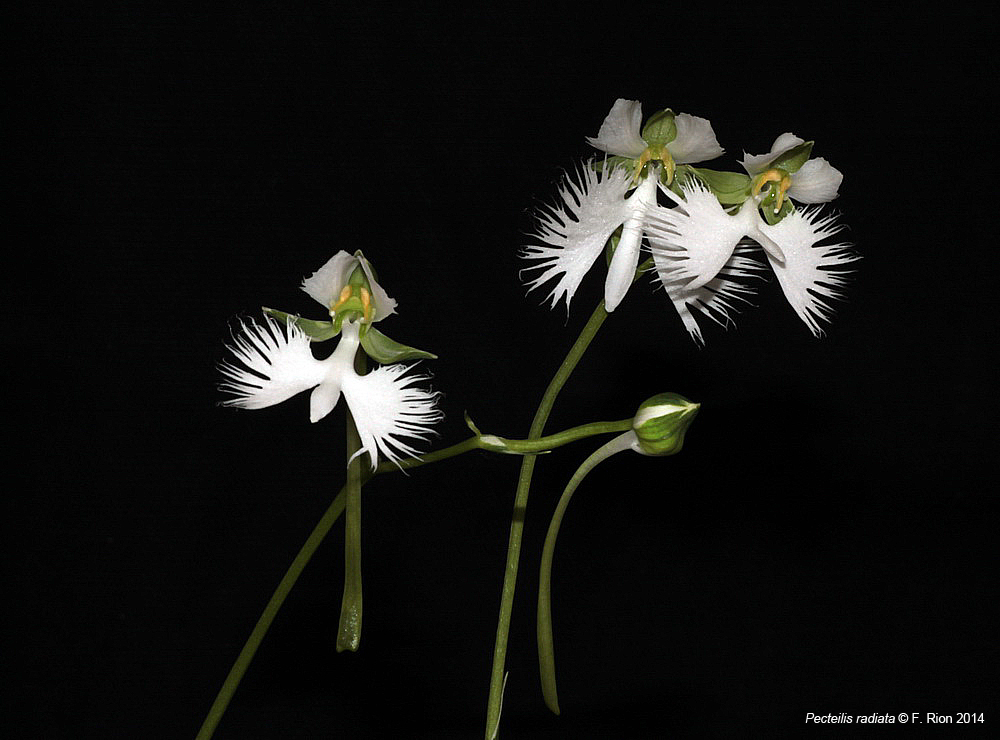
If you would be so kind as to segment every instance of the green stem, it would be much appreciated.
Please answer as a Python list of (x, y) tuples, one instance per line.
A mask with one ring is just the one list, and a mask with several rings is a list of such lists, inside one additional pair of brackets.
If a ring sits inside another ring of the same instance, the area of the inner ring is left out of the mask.
[[(362, 620), (361, 528), (361, 458), (367, 456), (361, 455), (350, 461), (347, 474), (345, 518), (345, 569), (344, 586), (336, 646), (337, 653), (346, 650), (355, 651), (359, 648)], [(358, 445), (358, 434), (348, 411), (348, 450), (349, 456)]]
[(634, 432), (628, 431), (610, 441), (598, 449), (581, 464), (568, 483), (558, 503), (549, 526), (544, 545), (540, 568), (537, 613), (537, 635), (540, 675), (544, 700), (549, 709), (558, 715), (559, 710), (556, 686), (551, 608), (551, 572), (556, 540), (564, 513), (576, 489), (589, 472), (601, 462), (619, 452), (630, 449), (635, 436)]
[[(345, 519), (345, 571), (344, 586), (336, 646), (337, 653), (345, 650), (358, 651), (362, 626), (361, 518), (361, 472), (363, 460), (368, 461), (368, 455), (356, 453), (361, 449), (361, 441), (351, 411), (347, 408), (347, 473)], [(355, 358), (355, 370), (363, 375), (367, 368), (366, 355), (359, 351)]]
[(196, 740), (210, 740), (230, 701), (264, 637), (290, 591), (314, 553), (344, 509), (346, 500), (345, 491), (341, 490), (319, 521), (286, 572), (257, 622), (225, 680), (197, 735)]
[[(505, 680), (504, 667), (523, 528), (523, 523), (535, 460), (535, 456), (526, 456), (523, 460), (517, 488), (508, 547), (508, 554), (499, 613), (487, 711), (485, 740), (495, 740), (499, 733), (499, 724)], [(529, 440), (539, 438), (558, 394), (608, 315), (603, 299), (594, 311), (547, 388), (537, 410), (529, 432)], [(649, 258), (638, 266), (632, 280), (633, 285), (642, 274), (655, 268), (654, 258)]]
[[(516, 492), (497, 629), (487, 710), (485, 740), (492, 740), (498, 736), (504, 681), (505, 660), (523, 530), (524, 518), (536, 456), (532, 455), (523, 458)], [(529, 431), (528, 440), (539, 439), (557, 396), (608, 315), (603, 300), (597, 306), (547, 388), (536, 412)]]
[[(338, 494), (314, 528), (278, 585), (229, 672), (198, 733), (196, 740), (210, 740), (244, 675), (277, 614), (304, 568), (346, 507), (346, 485)], [(631, 419), (614, 422), (601, 422), (579, 426), (534, 441), (501, 439), (512, 450), (525, 453), (538, 453), (598, 434), (618, 432), (631, 426)], [(362, 466), (362, 484), (378, 474), (416, 467), (450, 458), (474, 450), (498, 451), (494, 443), (483, 442), (483, 435), (477, 435), (460, 443), (414, 458), (403, 460), (399, 466), (386, 460), (373, 472)]]
[(407, 469), (438, 461), (473, 450), (481, 450), (521, 455), (531, 455), (547, 452), (575, 441), (601, 434), (621, 432), (630, 429), (632, 422), (631, 418), (609, 422), (595, 422), (571, 428), (558, 433), (534, 439), (519, 440), (479, 434), (449, 447), (421, 456), (401, 460), (399, 466), (389, 461), (381, 463), (375, 473), (388, 472), (399, 468)]

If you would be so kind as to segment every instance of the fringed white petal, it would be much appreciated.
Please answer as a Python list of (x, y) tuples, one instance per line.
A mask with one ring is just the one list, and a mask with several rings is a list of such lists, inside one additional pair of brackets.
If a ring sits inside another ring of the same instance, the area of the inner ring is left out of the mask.
[(749, 297), (754, 291), (745, 281), (751, 278), (762, 278), (762, 265), (749, 256), (757, 247), (751, 243), (741, 241), (725, 265), (714, 278), (702, 287), (692, 290), (684, 290), (684, 281), (676, 279), (677, 262), (684, 258), (659, 250), (653, 252), (657, 275), (689, 333), (698, 345), (704, 345), (704, 337), (691, 309), (695, 309), (725, 328), (733, 325), (733, 314), (737, 313), (740, 302), (749, 304)]
[(684, 113), (680, 113), (675, 116), (675, 121), (677, 132), (675, 139), (667, 144), (667, 148), (676, 163), (681, 164), (702, 162), (717, 158), (723, 154), (724, 150), (719, 144), (711, 124), (707, 119)]
[(358, 260), (355, 256), (345, 251), (341, 250), (309, 277), (304, 279), (301, 288), (309, 295), (328, 309), (338, 298), (340, 293), (357, 264)]
[(525, 246), (520, 253), (523, 258), (538, 262), (521, 272), (541, 271), (526, 282), (530, 290), (558, 277), (558, 282), (546, 298), (552, 307), (565, 298), (567, 308), (585, 274), (600, 255), (611, 233), (629, 217), (630, 207), (624, 196), (630, 186), (631, 177), (624, 168), (605, 169), (600, 173), (595, 170), (592, 161), (588, 161), (572, 173), (566, 173), (559, 187), (557, 203), (539, 209), (537, 230), (534, 236), (542, 245)]
[(712, 281), (729, 260), (741, 238), (745, 235), (753, 215), (744, 208), (735, 215), (729, 215), (716, 198), (699, 180), (691, 179), (683, 187), (684, 197), (680, 198), (666, 188), (660, 188), (677, 206), (671, 209), (658, 208), (653, 211), (647, 226), (647, 233), (654, 255), (670, 256), (671, 271), (670, 282), (680, 284), (685, 292), (695, 291)]
[(767, 170), (771, 162), (783, 153), (804, 142), (804, 140), (791, 133), (785, 133), (776, 138), (769, 153), (758, 155), (750, 155), (744, 152), (743, 160), (741, 164), (751, 177)]
[(397, 364), (379, 367), (363, 377), (351, 372), (342, 377), (342, 389), (357, 428), (362, 446), (358, 453), (368, 452), (373, 470), (377, 465), (379, 454), (396, 463), (403, 457), (417, 455), (418, 451), (400, 437), (422, 440), (433, 433), (431, 426), (443, 417), (436, 407), (437, 394), (412, 386), (416, 383), (428, 380), (427, 375), (404, 375), (410, 368)]
[(659, 174), (657, 168), (651, 168), (646, 177), (627, 200), (629, 214), (623, 225), (621, 237), (612, 257), (605, 283), (605, 309), (611, 313), (618, 306), (632, 284), (638, 264), (647, 213), (656, 207), (657, 182)]
[(219, 368), (225, 380), (218, 387), (233, 397), (223, 401), (223, 405), (252, 409), (259, 409), (279, 403), (322, 382), (326, 373), (325, 363), (314, 359), (310, 349), (310, 339), (294, 325), (282, 326), (268, 315), (260, 325), (251, 319), (245, 322), (239, 335), (234, 335), (234, 343), (226, 347), (235, 355), (238, 362), (221, 361)]
[(819, 246), (820, 242), (838, 233), (841, 229), (834, 215), (821, 216), (819, 208), (797, 210), (790, 213), (774, 226), (758, 221), (757, 229), (780, 246), (784, 256), (783, 265), (768, 253), (767, 257), (790, 304), (814, 335), (822, 336), (820, 321), (829, 321), (833, 312), (831, 301), (842, 297), (842, 290), (850, 271), (843, 269), (845, 265), (858, 259), (846, 243)]
[(835, 168), (824, 158), (809, 159), (797, 172), (792, 174), (791, 179), (792, 183), (787, 195), (798, 202), (809, 204), (825, 203), (834, 200), (838, 195), (838, 191), (843, 179), (843, 174)]
[(642, 111), (640, 102), (618, 98), (603, 122), (596, 137), (587, 137), (587, 142), (596, 148), (613, 155), (635, 158), (640, 156), (647, 146), (641, 135)]

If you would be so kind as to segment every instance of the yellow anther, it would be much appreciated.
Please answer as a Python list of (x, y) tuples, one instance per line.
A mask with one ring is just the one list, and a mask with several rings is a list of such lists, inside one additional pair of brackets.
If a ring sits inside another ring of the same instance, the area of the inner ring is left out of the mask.
[(666, 184), (669, 185), (673, 180), (676, 168), (676, 164), (665, 144), (661, 149), (660, 154), (660, 158), (664, 165), (666, 176)]
[(636, 163), (632, 181), (633, 185), (637, 183), (642, 169), (645, 164), (653, 158), (650, 149), (647, 147), (640, 155)]
[(349, 285), (345, 285), (340, 294), (338, 299), (330, 308), (330, 313), (332, 314), (352, 296), (352, 287)]
[(759, 176), (755, 182), (752, 191), (753, 196), (758, 195), (765, 185), (771, 182), (781, 182), (784, 176), (776, 169), (771, 169)]
[(644, 150), (637, 160), (633, 177), (633, 185), (638, 182), (643, 166), (649, 162), (659, 160), (663, 162), (667, 176), (667, 185), (673, 180), (676, 165), (665, 144), (655, 151), (648, 147)]
[(791, 180), (790, 176), (786, 174), (781, 179), (779, 183), (775, 205), (774, 212), (776, 215), (779, 211), (786, 194), (791, 185)]
[(371, 296), (368, 290), (363, 285), (360, 289), (360, 297), (363, 308), (364, 321), (370, 323), (372, 314), (372, 309)]

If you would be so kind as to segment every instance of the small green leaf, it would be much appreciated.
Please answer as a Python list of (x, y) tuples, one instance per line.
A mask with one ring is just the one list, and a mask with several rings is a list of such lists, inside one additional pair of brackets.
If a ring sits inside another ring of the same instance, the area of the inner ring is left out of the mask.
[(781, 155), (770, 163), (769, 167), (782, 169), (789, 173), (795, 173), (809, 159), (814, 142), (808, 141), (794, 147)]
[(369, 356), (381, 364), (389, 364), (412, 359), (437, 359), (436, 355), (398, 343), (383, 334), (373, 326), (369, 326), (362, 335), (361, 340), (362, 347)]
[(669, 108), (656, 113), (649, 118), (641, 133), (643, 139), (653, 150), (658, 149), (674, 140), (677, 134), (675, 119), (675, 115)]
[(472, 432), (477, 436), (482, 436), (482, 433), (474, 423), (471, 417), (466, 410), (464, 413), (464, 419), (467, 425)]
[(695, 176), (709, 188), (722, 204), (730, 205), (743, 203), (750, 196), (752, 184), (751, 178), (745, 174), (733, 172), (724, 172), (682, 165), (678, 169), (678, 174), (683, 169), (686, 176)]
[(332, 322), (311, 320), (266, 307), (262, 307), (263, 311), (286, 324), (292, 322), (313, 341), (325, 341), (337, 335), (339, 331)]

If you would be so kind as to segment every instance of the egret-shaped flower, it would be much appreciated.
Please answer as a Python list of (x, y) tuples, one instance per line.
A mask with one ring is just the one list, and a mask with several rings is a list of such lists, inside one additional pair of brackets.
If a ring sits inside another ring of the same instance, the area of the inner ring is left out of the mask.
[(671, 180), (675, 165), (698, 162), (717, 157), (723, 153), (708, 120), (687, 114), (663, 111), (654, 116), (643, 131), (641, 104), (637, 101), (618, 99), (604, 121), (596, 137), (587, 138), (590, 144), (610, 155), (628, 160), (628, 167), (620, 161), (605, 160), (600, 172), (592, 159), (573, 173), (567, 173), (560, 185), (557, 203), (539, 212), (536, 238), (541, 244), (524, 247), (522, 256), (537, 263), (526, 269), (541, 271), (528, 281), (529, 290), (558, 277), (557, 282), (547, 298), (552, 306), (564, 299), (567, 309), (579, 285), (615, 231), (621, 226), (621, 234), (609, 267), (605, 285), (605, 309), (610, 312), (618, 306), (631, 284), (637, 267), (642, 240), (651, 214), (656, 208), (656, 187), (661, 171)]
[(380, 453), (394, 462), (417, 451), (400, 437), (424, 439), (442, 416), (435, 406), (437, 394), (413, 386), (429, 376), (407, 374), (408, 367), (397, 364), (384, 365), (363, 376), (354, 370), (363, 331), (374, 332), (368, 324), (392, 313), (396, 304), (375, 281), (371, 268), (363, 256), (340, 252), (303, 283), (303, 290), (328, 308), (341, 337), (333, 353), (323, 361), (315, 358), (311, 349), (312, 339), (292, 316), (283, 325), (266, 313), (262, 322), (247, 320), (229, 348), (237, 362), (223, 361), (219, 367), (224, 379), (219, 388), (233, 396), (222, 404), (254, 410), (274, 405), (311, 388), (310, 421), (314, 423), (328, 415), (344, 395), (358, 431), (362, 446), (358, 453), (368, 452), (374, 470)]
[[(756, 244), (762, 247), (788, 302), (816, 337), (822, 334), (820, 323), (832, 315), (831, 299), (840, 298), (846, 279), (844, 266), (858, 258), (846, 243), (823, 243), (842, 229), (833, 215), (822, 215), (817, 208), (798, 210), (786, 205), (787, 213), (776, 223), (768, 223), (759, 212), (765, 195), (759, 190), (733, 213), (727, 212), (714, 195), (694, 177), (682, 186), (683, 198), (664, 188), (664, 193), (677, 207), (657, 209), (649, 234), (657, 273), (688, 331), (696, 341), (703, 344), (703, 337), (690, 309), (695, 307), (720, 324), (729, 324), (735, 300), (744, 300), (750, 289), (739, 280), (756, 274), (759, 265), (749, 255)], [(794, 198), (811, 198), (810, 202), (821, 202), (835, 198), (842, 176), (824, 160), (809, 160), (797, 170), (806, 174), (798, 189), (787, 186), (782, 191)], [(778, 149), (784, 137), (780, 137), (774, 148)]]

